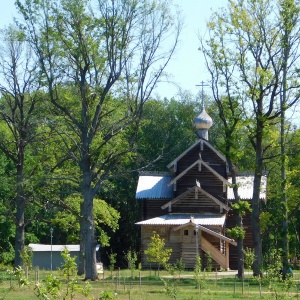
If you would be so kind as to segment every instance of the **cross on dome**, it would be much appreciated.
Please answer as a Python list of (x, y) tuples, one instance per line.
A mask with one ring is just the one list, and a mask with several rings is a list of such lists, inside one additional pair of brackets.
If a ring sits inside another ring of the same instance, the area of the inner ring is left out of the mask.
[(197, 135), (198, 137), (203, 139), (208, 140), (208, 131), (211, 126), (212, 126), (213, 122), (212, 118), (208, 115), (205, 109), (204, 102), (204, 100), (203, 87), (209, 85), (205, 85), (203, 81), (202, 81), (201, 85), (199, 85), (197, 86), (202, 86), (202, 110), (198, 116), (194, 119), (194, 125), (197, 131)]

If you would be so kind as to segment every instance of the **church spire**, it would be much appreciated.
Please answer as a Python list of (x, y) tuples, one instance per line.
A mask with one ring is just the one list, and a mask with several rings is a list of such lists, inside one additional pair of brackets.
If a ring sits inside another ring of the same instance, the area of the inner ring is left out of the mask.
[(202, 86), (202, 110), (198, 116), (194, 119), (194, 125), (197, 131), (197, 136), (202, 139), (208, 140), (208, 131), (210, 127), (211, 127), (213, 123), (212, 119), (207, 113), (205, 109), (204, 102), (204, 97), (203, 88), (205, 85), (203, 81), (202, 82), (200, 86)]

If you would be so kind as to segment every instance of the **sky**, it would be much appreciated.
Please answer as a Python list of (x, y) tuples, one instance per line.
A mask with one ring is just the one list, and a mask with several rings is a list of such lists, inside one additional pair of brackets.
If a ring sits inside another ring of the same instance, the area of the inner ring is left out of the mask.
[[(171, 97), (176, 95), (178, 91), (177, 85), (182, 89), (192, 92), (195, 96), (199, 92), (201, 88), (196, 86), (208, 80), (208, 74), (205, 67), (204, 61), (204, 57), (198, 49), (200, 45), (199, 39), (199, 35), (204, 35), (206, 31), (206, 23), (212, 14), (212, 11), (215, 11), (222, 7), (227, 7), (227, 0), (177, 0), (173, 0), (173, 3), (181, 7), (184, 20), (184, 26), (180, 38), (180, 42), (173, 58), (167, 67), (166, 71), (171, 74), (171, 78), (176, 84), (162, 84), (158, 89), (158, 93), (163, 97), (171, 98)], [(205, 92), (209, 94), (209, 90)]]
[[(178, 5), (182, 12), (184, 23), (180, 38), (180, 42), (172, 59), (166, 69), (166, 71), (169, 75), (169, 78), (175, 83), (160, 83), (158, 87), (155, 91), (156, 94), (163, 98), (164, 97), (170, 98), (174, 96), (178, 93), (178, 85), (181, 89), (189, 91), (195, 95), (201, 90), (197, 86), (203, 81), (207, 81), (208, 77), (205, 67), (203, 57), (198, 49), (199, 47), (199, 34), (204, 34), (206, 29), (206, 22), (209, 18), (212, 12), (211, 9), (216, 10), (227, 5), (227, 0), (205, 0), (173, 0), (174, 4)], [(14, 7), (15, 0), (2, 0), (0, 12), (0, 29), (12, 22), (14, 16), (16, 16), (16, 11)], [(206, 89), (206, 93), (210, 93)]]

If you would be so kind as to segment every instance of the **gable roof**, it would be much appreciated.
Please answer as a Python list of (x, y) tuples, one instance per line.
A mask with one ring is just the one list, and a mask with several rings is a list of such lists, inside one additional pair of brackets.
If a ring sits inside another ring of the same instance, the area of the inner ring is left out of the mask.
[(200, 144), (202, 143), (204, 144), (214, 152), (225, 162), (226, 162), (226, 157), (215, 149), (212, 145), (205, 140), (203, 139), (199, 139), (192, 145), (177, 157), (170, 163), (166, 166), (170, 169), (173, 165), (177, 163), (177, 161), (181, 159), (183, 157), (195, 147)]
[[(140, 175), (136, 192), (136, 199), (172, 199), (174, 196), (173, 189), (172, 185), (168, 186), (173, 178), (171, 174), (159, 175), (149, 175)], [(238, 188), (239, 195), (242, 200), (248, 200), (252, 199), (253, 193), (253, 187), (254, 175), (249, 173), (245, 174), (241, 174), (237, 176), (237, 181), (239, 185), (239, 190)], [(262, 182), (260, 194), (260, 200), (267, 200), (267, 176), (262, 176)], [(228, 200), (234, 200), (233, 189), (228, 186), (227, 191), (227, 196)], [(228, 180), (231, 184), (232, 180), (233, 179), (229, 178)]]
[(173, 213), (175, 214), (170, 214), (161, 216), (146, 220), (135, 223), (137, 225), (175, 225), (175, 226), (187, 224), (188, 223), (192, 220), (194, 224), (199, 225), (214, 226), (212, 225), (222, 226), (223, 228), (225, 221), (226, 217), (225, 215), (205, 214), (179, 214)]
[(201, 188), (201, 187), (197, 185), (189, 189), (185, 192), (181, 194), (175, 198), (171, 200), (162, 206), (161, 208), (164, 209), (179, 201), (189, 194), (193, 192), (197, 192), (198, 191), (205, 195), (208, 199), (211, 199), (214, 203), (220, 207), (221, 207), (227, 211), (231, 210), (230, 209), (227, 205), (223, 203), (219, 200)]
[(172, 174), (152, 173), (153, 174), (145, 173), (145, 176), (142, 172), (139, 178), (138, 183), (136, 191), (136, 199), (169, 199), (173, 198), (173, 186), (169, 187), (168, 185), (171, 180), (172, 180)]
[(197, 165), (201, 165), (201, 164), (216, 177), (220, 180), (226, 185), (230, 185), (231, 183), (228, 181), (222, 176), (212, 168), (210, 167), (208, 163), (204, 162), (201, 158), (200, 156), (198, 160), (197, 160), (192, 164), (184, 170), (169, 182), (169, 185), (173, 184), (175, 182), (182, 177), (191, 169)]

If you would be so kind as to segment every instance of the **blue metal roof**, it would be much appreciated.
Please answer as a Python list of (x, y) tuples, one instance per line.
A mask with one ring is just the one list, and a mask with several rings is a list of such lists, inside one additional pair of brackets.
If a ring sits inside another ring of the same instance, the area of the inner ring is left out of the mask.
[(140, 175), (139, 178), (137, 187), (136, 192), (136, 199), (172, 199), (173, 197), (173, 185), (169, 187), (168, 184), (172, 179), (173, 178), (171, 174), (151, 174), (147, 175)]

